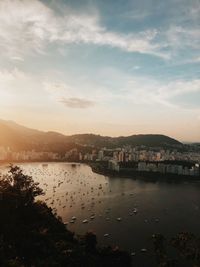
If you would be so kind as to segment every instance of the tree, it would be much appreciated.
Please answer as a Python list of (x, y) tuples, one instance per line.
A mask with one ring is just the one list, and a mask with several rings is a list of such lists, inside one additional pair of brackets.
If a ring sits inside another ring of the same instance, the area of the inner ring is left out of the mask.
[(9, 174), (3, 176), (0, 180), (0, 195), (1, 199), (5, 199), (5, 198), (10, 202), (14, 202), (16, 207), (17, 208), (23, 206), (27, 206), (32, 205), (36, 197), (44, 194), (43, 190), (39, 187), (39, 183), (34, 182), (33, 178), (30, 176), (23, 174), (23, 172), (21, 168), (17, 166), (10, 165), (10, 167)]
[(92, 233), (87, 233), (82, 243), (77, 239), (74, 238), (74, 233), (70, 232), (58, 217), (53, 214), (52, 209), (47, 206), (43, 201), (35, 201), (35, 198), (43, 193), (38, 184), (33, 181), (32, 177), (25, 175), (19, 167), (15, 166), (10, 166), (9, 174), (0, 178), (0, 262), (0, 266), (17, 267), (27, 266), (70, 267), (86, 266), (89, 267), (97, 266), (97, 267), (113, 265), (114, 266), (126, 267), (131, 266), (130, 261), (130, 255), (121, 253), (120, 251), (115, 251), (109, 250), (105, 253), (96, 248), (96, 235)]
[(96, 249), (97, 241), (96, 235), (92, 232), (87, 232), (85, 235), (85, 239), (86, 251), (92, 252), (93, 250), (93, 253)]

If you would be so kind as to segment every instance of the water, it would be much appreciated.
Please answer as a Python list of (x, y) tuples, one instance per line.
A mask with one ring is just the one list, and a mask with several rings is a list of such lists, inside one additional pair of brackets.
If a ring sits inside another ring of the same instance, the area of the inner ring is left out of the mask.
[[(181, 231), (189, 231), (200, 236), (199, 220), (200, 222), (200, 182), (194, 182), (169, 183), (165, 182), (148, 182), (137, 179), (114, 177), (109, 177), (93, 173), (89, 166), (82, 164), (73, 165), (66, 163), (49, 163), (47, 166), (41, 163), (25, 163), (20, 165), (23, 169), (25, 173), (33, 176), (34, 180), (39, 182), (46, 194), (40, 198), (46, 201), (48, 205), (52, 207), (63, 220), (64, 222), (68, 222), (68, 229), (78, 234), (83, 234), (88, 231), (92, 231), (96, 233), (99, 245), (105, 245), (118, 246), (131, 252), (136, 252), (134, 259), (139, 267), (148, 262), (148, 266), (152, 266), (154, 261), (149, 255), (152, 253), (152, 244), (151, 235), (158, 232), (163, 234), (167, 237), (171, 237)], [(141, 252), (141, 248), (146, 248), (148, 257)], [(70, 223), (72, 216), (77, 218), (74, 223)], [(4, 172), (8, 169), (1, 165), (1, 171)], [(136, 214), (132, 213), (135, 208), (138, 212)], [(89, 223), (82, 223), (86, 219)], [(104, 234), (110, 234), (107, 238)], [(120, 217), (121, 221), (116, 220)]]

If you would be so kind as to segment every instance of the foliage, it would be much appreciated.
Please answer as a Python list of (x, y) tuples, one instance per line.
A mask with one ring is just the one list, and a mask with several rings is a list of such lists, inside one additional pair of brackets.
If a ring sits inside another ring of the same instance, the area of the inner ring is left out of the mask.
[[(200, 239), (194, 235), (188, 232), (180, 232), (180, 233), (173, 237), (168, 244), (166, 244), (166, 240), (163, 235), (159, 234), (157, 234), (153, 235), (154, 251), (156, 256), (156, 260), (157, 266), (162, 267), (179, 267), (177, 266), (186, 267), (200, 267)], [(175, 252), (173, 257), (166, 251), (169, 250), (169, 246), (175, 249)]]
[(0, 192), (1, 198), (5, 197), (9, 200), (10, 204), (11, 202), (15, 203), (16, 208), (18, 208), (22, 206), (27, 206), (33, 204), (35, 197), (39, 196), (43, 194), (44, 194), (42, 189), (40, 188), (38, 183), (35, 183), (31, 176), (30, 176), (23, 174), (22, 170), (17, 166), (12, 166), (11, 164), (9, 172), (9, 175), (4, 175), (1, 180), (0, 183)]
[[(88, 233), (82, 238), (82, 242), (73, 236), (75, 234), (67, 230), (59, 217), (55, 217), (51, 209), (43, 202), (34, 200), (36, 197), (42, 195), (43, 192), (39, 185), (33, 181), (32, 177), (25, 175), (19, 167), (15, 166), (10, 166), (10, 170), (8, 175), (1, 177), (0, 182), (0, 212), (1, 216), (0, 225), (0, 266), (11, 267), (27, 267), (31, 266), (36, 267), (76, 267), (80, 266), (87, 267), (94, 267), (109, 266), (112, 264), (117, 267), (127, 266), (131, 266), (130, 258), (127, 254), (120, 251), (116, 252), (109, 248), (102, 250), (96, 248), (96, 236), (92, 233)], [(124, 266), (121, 261), (126, 258), (126, 263)]]

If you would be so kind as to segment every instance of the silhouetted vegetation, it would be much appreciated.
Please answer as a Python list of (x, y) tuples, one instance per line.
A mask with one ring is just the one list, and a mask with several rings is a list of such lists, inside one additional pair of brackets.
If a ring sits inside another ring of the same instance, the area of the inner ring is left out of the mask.
[(60, 267), (65, 266), (111, 266), (131, 266), (130, 255), (117, 249), (107, 248), (97, 248), (97, 243), (96, 236), (92, 233), (88, 233), (80, 239), (75, 238), (73, 233), (67, 230), (61, 219), (53, 214), (51, 209), (43, 202), (34, 200), (36, 197), (42, 195), (43, 191), (38, 184), (33, 181), (32, 177), (25, 175), (19, 167), (15, 166), (11, 166), (8, 175), (1, 177), (0, 182), (0, 212), (1, 216), (0, 225), (0, 266), (11, 266), (20, 267), (24, 266), (46, 267), (44, 266), (52, 267), (56, 266)]
[[(115, 266), (126, 267), (131, 266), (131, 261), (130, 256), (127, 252), (121, 251), (117, 248), (114, 249), (110, 247), (98, 248), (96, 235), (90, 231), (83, 236), (78, 238), (71, 232), (67, 230), (61, 219), (53, 214), (51, 209), (44, 202), (36, 201), (36, 197), (43, 195), (43, 190), (39, 187), (38, 183), (35, 183), (31, 176), (25, 175), (19, 167), (15, 166), (11, 166), (8, 175), (2, 176), (0, 180), (0, 212), (1, 216), (0, 223), (0, 266), (11, 267), (27, 267), (31, 266), (38, 267), (56, 267), (69, 266), (74, 267), (78, 266), (89, 267)], [(161, 234), (156, 234), (152, 236), (154, 248), (155, 262), (155, 266), (164, 267), (174, 267), (178, 266), (185, 267), (200, 267), (200, 239), (191, 234), (186, 232), (181, 232), (169, 241)], [(134, 267), (139, 263), (133, 262)]]
[[(168, 243), (167, 241), (164, 237), (164, 236), (160, 234), (156, 234), (151, 237), (153, 237), (154, 249), (156, 258), (156, 262), (157, 266), (162, 267), (199, 267), (200, 265), (200, 238), (199, 238), (192, 234), (187, 232), (182, 232), (173, 237)], [(172, 252), (172, 248), (174, 249), (173, 254)], [(171, 253), (168, 252), (171, 250)]]

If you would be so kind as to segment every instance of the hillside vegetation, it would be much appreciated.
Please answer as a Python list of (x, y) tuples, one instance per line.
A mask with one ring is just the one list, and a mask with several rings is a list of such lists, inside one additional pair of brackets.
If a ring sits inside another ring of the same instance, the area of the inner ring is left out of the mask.
[(135, 146), (139, 146), (160, 147), (179, 147), (183, 145), (180, 142), (170, 137), (164, 135), (156, 134), (135, 135), (127, 136), (113, 137), (103, 136), (92, 134), (81, 134), (68, 136), (55, 132), (45, 132), (27, 128), (10, 121), (6, 121), (0, 120), (0, 146), (7, 146), (15, 150), (28, 150), (33, 149), (38, 150), (58, 152), (62, 152), (72, 148), (85, 145), (89, 146), (114, 148), (112, 147), (121, 147), (125, 145)]

